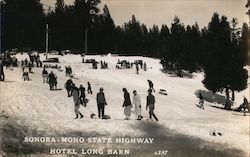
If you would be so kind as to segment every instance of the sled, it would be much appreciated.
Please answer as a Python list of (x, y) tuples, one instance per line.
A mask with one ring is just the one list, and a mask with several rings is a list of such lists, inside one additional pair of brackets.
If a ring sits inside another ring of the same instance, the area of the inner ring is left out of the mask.
[(168, 96), (166, 95), (168, 95), (166, 90), (164, 89), (160, 89), (159, 94), (164, 95)]
[(109, 119), (112, 118), (108, 115), (105, 115), (101, 118), (104, 119)]
[(42, 61), (45, 63), (49, 62), (54, 63), (59, 63), (59, 58), (55, 57), (56, 58), (47, 58), (49, 59)]

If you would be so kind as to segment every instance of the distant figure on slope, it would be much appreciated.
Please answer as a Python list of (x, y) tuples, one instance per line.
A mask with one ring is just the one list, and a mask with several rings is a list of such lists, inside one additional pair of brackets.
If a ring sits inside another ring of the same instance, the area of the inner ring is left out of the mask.
[(103, 88), (100, 88), (99, 92), (96, 97), (97, 104), (98, 110), (98, 116), (99, 118), (103, 118), (105, 114), (105, 105), (107, 105), (105, 97), (103, 90)]
[(72, 85), (73, 85), (73, 81), (70, 79), (68, 79), (64, 86), (65, 87), (67, 91), (68, 97), (70, 97), (70, 93)]
[(30, 73), (32, 73), (32, 64), (31, 60), (28, 64), (29, 72)]
[(148, 93), (146, 105), (146, 111), (149, 107), (149, 117), (151, 121), (152, 119), (152, 115), (154, 117), (157, 122), (158, 120), (158, 119), (154, 113), (155, 103), (155, 98), (152, 94), (152, 90), (150, 89), (149, 88)]
[(199, 107), (203, 109), (204, 111), (204, 99), (200, 91), (199, 94)]
[(50, 90), (56, 89), (57, 83), (57, 79), (54, 73), (53, 72), (52, 70), (48, 76), (47, 80), (49, 81), (47, 81), (49, 84)]
[(121, 89), (123, 90), (124, 94), (124, 98), (123, 107), (126, 107), (124, 109), (124, 113), (126, 117), (125, 120), (129, 120), (131, 115), (131, 110), (132, 106), (130, 98), (130, 94), (128, 92), (126, 88)]
[(144, 65), (144, 71), (147, 71), (147, 66), (145, 61), (143, 67)]
[(28, 61), (26, 57), (24, 61), (25, 67), (29, 66), (28, 65)]
[(139, 66), (137, 62), (136, 65), (136, 73), (139, 74)]
[(250, 113), (250, 107), (248, 101), (246, 97), (244, 97), (243, 102), (239, 107), (238, 109), (239, 113), (243, 108), (244, 112), (244, 117), (246, 115), (245, 112), (245, 111), (247, 108)]
[(45, 83), (47, 79), (48, 75), (48, 71), (46, 70), (45, 65), (42, 72), (43, 82), (44, 83)]
[(143, 117), (141, 115), (141, 99), (139, 93), (138, 95), (136, 90), (134, 90), (133, 93), (134, 94), (133, 97), (133, 101), (131, 102), (133, 102), (135, 114), (138, 116), (137, 120), (141, 120)]
[(71, 66), (69, 65), (70, 66), (65, 66), (65, 76), (68, 77), (66, 76), (73, 77), (72, 70)]
[(78, 115), (80, 115), (80, 119), (84, 117), (79, 110), (80, 105), (79, 90), (75, 85), (76, 84), (72, 84), (71, 95), (73, 98), (75, 110), (75, 115), (77, 116), (73, 119), (77, 119), (78, 117)]
[(87, 82), (87, 86), (88, 86), (87, 90), (88, 94), (92, 94), (92, 91), (90, 82)]
[(3, 62), (0, 58), (0, 81), (4, 81), (5, 79), (4, 70), (3, 66)]
[(150, 89), (155, 92), (155, 90), (153, 86), (153, 82), (151, 80), (147, 80), (149, 85), (149, 89)]
[(85, 93), (85, 89), (81, 84), (79, 88), (80, 94), (80, 102), (85, 108), (86, 106), (86, 102), (85, 101), (86, 97)]
[(26, 67), (24, 63), (21, 65), (22, 72), (24, 73), (24, 71)]

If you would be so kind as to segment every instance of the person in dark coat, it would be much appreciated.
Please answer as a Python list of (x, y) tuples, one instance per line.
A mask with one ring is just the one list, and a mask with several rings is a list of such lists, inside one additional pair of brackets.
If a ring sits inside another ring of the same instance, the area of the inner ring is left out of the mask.
[(125, 120), (129, 120), (131, 115), (131, 111), (132, 105), (130, 97), (130, 95), (127, 90), (126, 88), (121, 89), (123, 90), (124, 94), (124, 100), (122, 108), (123, 106), (124, 108), (124, 113), (126, 117)]
[(77, 119), (80, 114), (80, 119), (84, 117), (80, 111), (79, 110), (80, 105), (79, 90), (75, 85), (76, 84), (72, 84), (71, 93), (71, 95), (73, 98), (75, 110), (75, 115), (77, 116), (73, 119)]
[(139, 74), (139, 66), (137, 62), (136, 67), (136, 73)]
[(250, 113), (250, 107), (248, 101), (246, 97), (243, 98), (243, 102), (238, 108), (239, 113), (243, 108), (244, 112), (244, 117), (246, 115), (245, 112), (245, 111), (247, 108)]
[(44, 84), (46, 81), (48, 76), (48, 72), (44, 66), (42, 73), (43, 81)]
[(201, 93), (199, 93), (199, 101), (200, 109), (201, 107), (204, 111), (204, 99)]
[(147, 67), (146, 62), (144, 62), (143, 67), (144, 67), (144, 71), (147, 71)]
[(149, 89), (150, 89), (155, 92), (155, 90), (153, 86), (153, 82), (151, 80), (147, 80), (149, 85)]
[(54, 74), (52, 70), (50, 74), (49, 74), (47, 79), (49, 80), (47, 82), (49, 83), (50, 89), (51, 90), (55, 89), (57, 84), (56, 76)]
[(70, 79), (68, 79), (64, 86), (65, 87), (67, 91), (68, 97), (70, 97), (70, 93), (72, 85), (73, 85), (73, 81)]
[(4, 81), (5, 79), (4, 70), (3, 66), (3, 62), (0, 58), (0, 81)]
[(87, 82), (87, 86), (88, 86), (87, 90), (88, 94), (92, 94), (92, 91), (90, 82)]
[(152, 115), (154, 117), (157, 122), (158, 120), (158, 119), (154, 113), (155, 103), (155, 98), (152, 94), (152, 90), (150, 89), (149, 88), (148, 93), (146, 105), (146, 109), (147, 111), (149, 107), (149, 117), (151, 121), (152, 119)]
[(86, 107), (86, 102), (85, 101), (86, 97), (85, 93), (85, 89), (81, 84), (79, 88), (80, 94), (80, 103)]
[(30, 73), (32, 73), (32, 64), (31, 60), (28, 64), (29, 72)]
[(105, 105), (107, 105), (105, 97), (103, 90), (103, 88), (100, 88), (100, 90), (96, 97), (97, 104), (98, 110), (98, 116), (99, 118), (103, 118), (105, 114)]
[(29, 66), (28, 65), (28, 61), (27, 58), (25, 58), (24, 63), (25, 63), (25, 67)]

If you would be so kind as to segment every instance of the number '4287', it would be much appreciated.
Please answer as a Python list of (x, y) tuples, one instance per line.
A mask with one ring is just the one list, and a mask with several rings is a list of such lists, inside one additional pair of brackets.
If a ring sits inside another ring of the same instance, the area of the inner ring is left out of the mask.
[(168, 151), (169, 150), (158, 150), (154, 152), (154, 155), (167, 155)]

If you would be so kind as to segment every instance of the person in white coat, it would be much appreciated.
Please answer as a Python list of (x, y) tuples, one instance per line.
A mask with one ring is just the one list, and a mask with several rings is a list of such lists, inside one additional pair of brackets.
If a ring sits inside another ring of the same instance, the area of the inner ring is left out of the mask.
[(136, 90), (134, 90), (133, 93), (134, 94), (133, 97), (134, 110), (136, 115), (138, 116), (137, 120), (141, 120), (143, 117), (141, 115), (141, 99), (139, 93), (138, 95)]
[(77, 119), (80, 114), (80, 119), (84, 117), (80, 111), (79, 110), (80, 105), (79, 90), (75, 85), (76, 84), (72, 84), (71, 92), (70, 96), (74, 97), (73, 98), (75, 110), (75, 115), (77, 116), (73, 119)]

